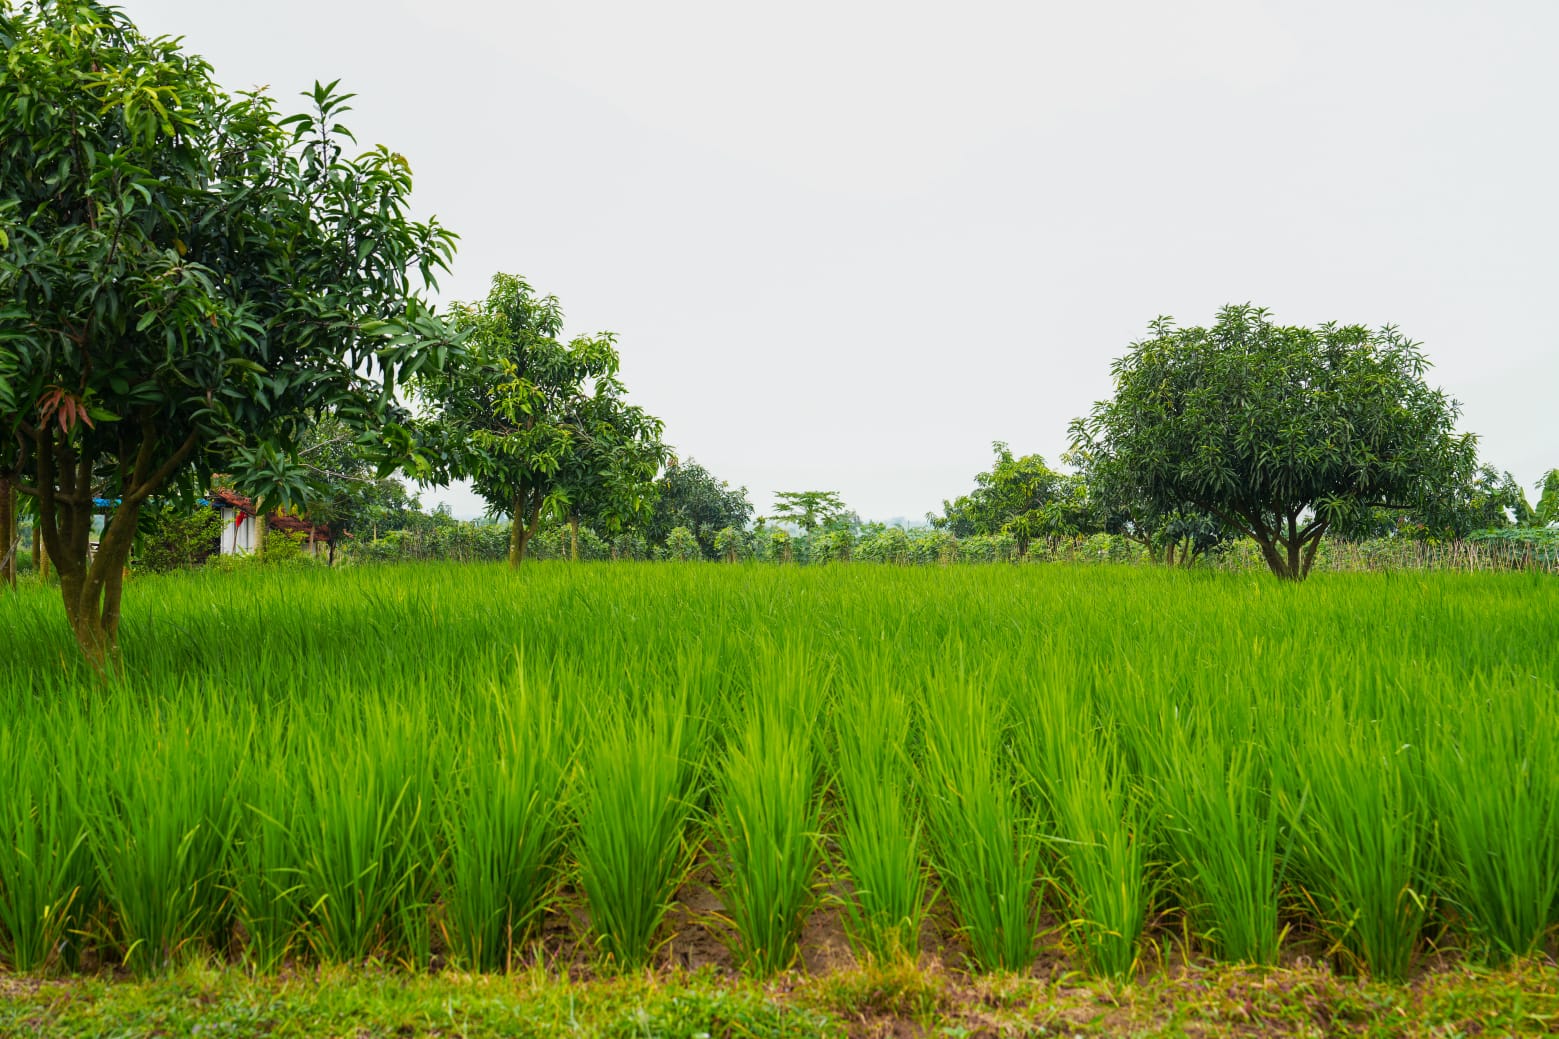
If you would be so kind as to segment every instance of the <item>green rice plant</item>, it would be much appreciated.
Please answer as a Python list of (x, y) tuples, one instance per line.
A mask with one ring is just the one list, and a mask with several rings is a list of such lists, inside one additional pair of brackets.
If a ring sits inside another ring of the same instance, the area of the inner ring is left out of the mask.
[(1134, 968), (1153, 887), (1147, 872), (1150, 820), (1146, 800), (1111, 732), (1101, 728), (1089, 692), (1078, 680), (1088, 668), (1069, 648), (1049, 641), (1039, 647), (1039, 661), (1010, 697), (1020, 715), (1015, 727), (1014, 750), (1034, 804), (1033, 815), (1056, 855), (1053, 880), (1063, 900), (1068, 929), (1089, 971), (1100, 976), (1125, 977)]
[(1091, 972), (1123, 979), (1135, 968), (1153, 887), (1147, 873), (1149, 816), (1139, 790), (1132, 785), (1116, 754), (1093, 740), (1082, 740), (1075, 769), (1062, 783), (1056, 819), (1058, 837), (1063, 843), (1065, 888), (1072, 912), (1072, 926)]
[(927, 891), (922, 825), (915, 799), (913, 768), (909, 759), (911, 709), (903, 690), (894, 686), (890, 673), (879, 665), (846, 688), (836, 709), (837, 763), (841, 801), (837, 833), (842, 871), (850, 880), (851, 890), (843, 902), (846, 925), (853, 947), (861, 957), (885, 964), (916, 958), (926, 909)]
[(240, 955), (249, 969), (261, 973), (272, 973), (296, 951), (307, 930), (308, 914), (302, 898), (302, 853), (299, 837), (295, 830), (312, 806), (301, 795), (300, 784), (287, 771), (292, 762), (279, 756), (261, 762), (250, 772), (230, 858), (227, 885), (234, 904), (235, 917), (245, 939)]
[(87, 831), (68, 793), (74, 769), (54, 755), (40, 754), (25, 741), (36, 734), (6, 724), (0, 732), (0, 828), (0, 957), (17, 973), (42, 972), (59, 960), (71, 926), (80, 927), (82, 915), (91, 906), (94, 874), (89, 853), (85, 847)]
[(1421, 750), (1382, 735), (1377, 724), (1348, 719), (1336, 707), (1314, 711), (1309, 728), (1292, 749), (1293, 780), (1284, 796), (1284, 812), (1294, 836), (1294, 880), (1333, 945), (1377, 979), (1400, 980), (1408, 973), (1421, 936), (1430, 896), (1431, 829), (1418, 760)]
[(1163, 825), (1176, 859), (1174, 869), (1182, 887), (1184, 902), (1198, 935), (1220, 960), (1261, 964), (1275, 963), (1281, 940), (1278, 923), (1280, 889), (1285, 867), (1286, 836), (1271, 788), (1271, 775), (1258, 749), (1248, 743), (1230, 744), (1206, 730), (1189, 736), (1181, 726), (1159, 735), (1167, 744), (1159, 765), (1155, 803), (1166, 815)]
[(821, 683), (798, 655), (776, 653), (771, 647), (756, 670), (745, 716), (730, 743), (718, 785), (718, 811), (712, 824), (722, 851), (721, 892), (726, 913), (736, 925), (736, 954), (744, 969), (760, 977), (789, 966), (794, 959), (819, 859), (820, 804), (813, 730), (819, 716)]
[(443, 919), (450, 948), (469, 969), (490, 971), (511, 969), (514, 948), (530, 935), (548, 905), (559, 862), (566, 819), (565, 784), (573, 747), (553, 692), (528, 679), (523, 667), (517, 669), (512, 695), (497, 688), (471, 713), (468, 727), (472, 735), (451, 778), (451, 793), (440, 802), (441, 833), (446, 851), (439, 874)]
[(305, 787), (300, 819), (294, 828), (299, 850), (299, 894), (311, 917), (309, 938), (317, 955), (326, 962), (353, 963), (386, 953), (419, 954), (417, 922), (428, 909), (419, 897), (419, 871), (426, 868), (422, 790), (417, 777), (403, 769), (395, 756), (384, 754), (385, 747), (360, 744), (350, 749), (314, 736), (298, 754)]
[(1135, 968), (1152, 889), (1147, 870), (1149, 816), (1145, 800), (1124, 769), (1118, 754), (1099, 735), (1085, 733), (1059, 738), (1049, 816), (1052, 837), (1060, 857), (1055, 878), (1067, 905), (1069, 928), (1090, 972), (1100, 975), (1125, 978)]
[(424, 678), (412, 686), (401, 706), (387, 712), (379, 730), (379, 753), (382, 763), (405, 781), (407, 812), (397, 829), (394, 872), (404, 875), (406, 882), (394, 904), (388, 928), (390, 950), (401, 965), (414, 970), (428, 969), (432, 959), (434, 923), (433, 916), (441, 856), (437, 806), (442, 791), (447, 785), (443, 766), (454, 754), (442, 713), (429, 707), (437, 697), (437, 689)]
[[(1559, 710), (1555, 709), (1551, 687), (1541, 694), (1505, 703), (1506, 688), (1494, 688), (1488, 696), (1474, 694), (1476, 705), (1442, 733), (1432, 766), (1436, 806), (1444, 848), (1444, 896), (1458, 909), (1463, 925), (1495, 961), (1534, 952), (1559, 920)], [(1517, 679), (1508, 683), (1519, 689), (1528, 684)]]
[[(1423, 896), (1422, 931), (1505, 957), (1552, 941), (1555, 905), (1559, 581), (1507, 574), (1318, 574), (1297, 588), (1243, 575), (1106, 566), (764, 568), (542, 563), (518, 574), (479, 565), (240, 570), (141, 577), (125, 604), (123, 680), (107, 686), (80, 663), (53, 589), (25, 584), (0, 600), (0, 827), (10, 827), (9, 873), (34, 869), (34, 905), (51, 905), (75, 888), (62, 938), (30, 941), (61, 969), (130, 957), (141, 972), (186, 955), (239, 953), (256, 972), (304, 956), (428, 963), (435, 920), (453, 941), (461, 874), (509, 811), (495, 794), (484, 813), (463, 799), (516, 782), (491, 700), (502, 689), (517, 741), (533, 742), (514, 699), (514, 646), (524, 645), (526, 683), (550, 690), (565, 740), (566, 818), (595, 830), (565, 833), (564, 875), (584, 883), (593, 921), (630, 937), (612, 962), (647, 957), (689, 857), (708, 835), (713, 868), (722, 870), (727, 760), (743, 748), (770, 669), (803, 658), (823, 693), (834, 721), (814, 726), (811, 754), (852, 941), (902, 922), (906, 952), (928, 889), (939, 883), (978, 963), (1021, 963), (1032, 950), (1041, 889), (1088, 969), (1116, 974), (1127, 961), (1139, 875), (1152, 909), (1182, 913), (1220, 957), (1268, 958), (1285, 921), (1332, 936), (1343, 962), (1386, 974), (1391, 955), (1364, 950), (1368, 916), (1402, 949), (1413, 923), (1385, 912), (1393, 889)], [(658, 703), (681, 700), (684, 733), (654, 722)], [(669, 779), (636, 764), (672, 747)], [(73, 830), (87, 835), (69, 863), (82, 879), (61, 878)], [(23, 889), (0, 875), (0, 899)], [(1401, 775), (1368, 763), (1390, 757)]]
[(1002, 705), (968, 677), (961, 666), (929, 675), (924, 698), (924, 751), (919, 782), (932, 843), (934, 865), (963, 932), (970, 942), (974, 961), (981, 969), (1015, 971), (1027, 967), (1035, 957), (1040, 903), (1040, 840), (1031, 819), (1026, 819), (1006, 759)]
[(657, 694), (647, 702), (630, 708), (607, 697), (590, 723), (579, 793), (575, 856), (596, 937), (609, 963), (620, 971), (644, 966), (654, 950), (656, 935), (673, 895), (686, 876), (691, 854), (686, 832), (693, 812), (697, 763), (696, 725), (686, 712), (686, 695)]
[(84, 814), (94, 839), (90, 842), (98, 872), (97, 883), (112, 914), (115, 943), (125, 965), (139, 975), (163, 971), (195, 954), (224, 947), (231, 916), (223, 882), (237, 819), (237, 802), (229, 796), (246, 758), (248, 732), (239, 717), (187, 707), (187, 714), (137, 726), (128, 699), (113, 699), (92, 722), (103, 741), (113, 738), (115, 766), (100, 778), (87, 776)]

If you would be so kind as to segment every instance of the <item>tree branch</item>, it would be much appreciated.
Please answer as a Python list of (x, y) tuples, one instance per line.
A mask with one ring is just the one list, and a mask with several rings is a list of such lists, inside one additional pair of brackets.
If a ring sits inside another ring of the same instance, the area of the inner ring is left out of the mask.
[(126, 492), (125, 499), (126, 503), (140, 504), (182, 465), (193, 451), (199, 439), (199, 430), (191, 432), (171, 457), (132, 492)]
[(74, 561), (64, 550), (64, 532), (60, 524), (57, 505), (56, 470), (56, 460), (51, 437), (47, 449), (42, 442), (42, 431), (39, 431), (37, 452), (38, 456), (38, 497), (39, 509), (38, 526), (43, 543), (63, 578), (69, 574)]
[[(145, 478), (146, 471), (150, 464), (153, 447), (157, 439), (156, 429), (150, 415), (143, 413), (140, 420), (141, 440), (136, 456), (133, 468), (124, 483), (126, 493), (140, 487)], [(123, 467), (124, 459), (120, 459)]]

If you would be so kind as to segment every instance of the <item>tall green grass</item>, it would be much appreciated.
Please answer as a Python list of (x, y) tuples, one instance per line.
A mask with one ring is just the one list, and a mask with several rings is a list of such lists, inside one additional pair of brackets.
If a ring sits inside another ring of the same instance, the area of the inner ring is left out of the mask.
[(859, 956), (884, 964), (913, 959), (918, 955), (928, 896), (923, 827), (911, 757), (912, 719), (910, 701), (897, 675), (879, 663), (848, 684), (835, 709), (838, 787), (841, 798), (837, 827), (839, 873), (849, 879), (850, 891), (843, 904), (850, 938)]
[(273, 752), (247, 774), (244, 786), (237, 794), (242, 797), (233, 845), (230, 850), (227, 885), (244, 938), (241, 955), (248, 968), (261, 974), (275, 971), (297, 953), (308, 935), (300, 828), (305, 826), (311, 807), (291, 772), (288, 755)]
[(314, 952), (325, 962), (353, 963), (375, 958), (424, 965), (431, 956), (430, 885), (437, 866), (432, 797), (438, 787), (433, 756), (418, 720), (402, 709), (368, 701), (349, 730), (353, 743), (345, 747), (318, 737), (306, 740), (297, 757), (307, 784), (295, 829), (299, 845), (299, 894), (310, 915)]
[(10, 722), (0, 723), (0, 820), (0, 956), (13, 971), (28, 973), (46, 970), (65, 958), (70, 929), (90, 915), (95, 889), (95, 876), (86, 842), (90, 832), (71, 796), (80, 778), (75, 772), (78, 762), (39, 755), (39, 748), (26, 746)]
[(1003, 705), (984, 689), (982, 681), (963, 670), (960, 650), (954, 648), (947, 668), (929, 675), (924, 704), (924, 745), (921, 779), (937, 875), (970, 945), (974, 962), (982, 969), (1016, 971), (1027, 967), (1035, 958), (1041, 885), (1041, 841), (1034, 821), (1017, 792), (1007, 750), (1007, 720)]
[(616, 702), (595, 716), (585, 736), (587, 747), (581, 783), (575, 853), (581, 885), (588, 901), (591, 924), (608, 962), (620, 969), (634, 969), (646, 963), (658, 945), (657, 934), (675, 892), (686, 878), (693, 851), (688, 832), (695, 806), (699, 751), (697, 723), (689, 718), (687, 697), (659, 693), (638, 707)]
[(198, 956), (241, 962), (257, 972), (324, 961), (512, 967), (524, 942), (566, 958), (579, 923), (612, 966), (640, 966), (669, 935), (665, 917), (694, 868), (708, 867), (749, 968), (762, 971), (794, 962), (795, 929), (819, 892), (835, 895), (857, 955), (884, 960), (925, 948), (990, 969), (1021, 969), (1042, 949), (1098, 974), (1124, 976), (1184, 930), (1198, 953), (1270, 963), (1282, 946), (1380, 976), (1410, 976), (1426, 949), (1479, 962), (1551, 950), (1559, 903), (1559, 582), (1502, 574), (1320, 575), (1295, 588), (1254, 576), (1080, 566), (775, 568), (554, 563), (525, 568), (434, 566), (196, 574), (134, 580), (127, 591), (123, 679), (106, 685), (80, 662), (53, 591), (31, 587), (0, 598), (0, 965), (29, 973), (123, 965), (146, 974)]
[(1495, 700), (1506, 693), (1475, 689), (1471, 706), (1459, 719), (1454, 732), (1446, 732), (1435, 751), (1433, 795), (1444, 843), (1444, 896), (1457, 910), (1466, 929), (1497, 960), (1536, 951), (1559, 922), (1559, 700), (1551, 687), (1520, 674), (1509, 676), (1519, 688), (1529, 688), (1535, 695), (1510, 701)]
[(129, 703), (117, 700), (88, 720), (96, 728), (96, 760), (104, 765), (104, 781), (87, 786), (81, 810), (94, 837), (88, 844), (98, 867), (98, 881), (125, 965), (140, 974), (164, 970), (190, 957), (224, 947), (232, 914), (223, 881), (239, 818), (238, 803), (229, 795), (247, 758), (248, 729), (243, 718), (219, 711), (196, 711), (191, 725), (151, 724), (137, 729)]
[(1281, 939), (1278, 917), (1289, 842), (1273, 787), (1272, 773), (1261, 748), (1227, 727), (1227, 719), (1219, 718), (1194, 727), (1186, 721), (1155, 732), (1137, 731), (1138, 750), (1150, 742), (1152, 798), (1160, 813), (1157, 823), (1165, 835), (1172, 860), (1172, 873), (1198, 939), (1220, 960), (1268, 965), (1276, 961)]
[(1295, 835), (1295, 884), (1303, 903), (1337, 949), (1346, 952), (1350, 966), (1382, 979), (1405, 978), (1418, 949), (1432, 889), (1428, 873), (1435, 848), (1422, 767), (1422, 751), (1382, 730), (1379, 720), (1349, 718), (1339, 700), (1312, 713), (1309, 727), (1292, 747), (1292, 782), (1285, 794), (1287, 820)]
[(1054, 880), (1069, 918), (1067, 924), (1089, 970), (1099, 974), (1123, 978), (1136, 966), (1152, 887), (1147, 858), (1151, 842), (1148, 802), (1137, 778), (1128, 772), (1112, 732), (1102, 728), (1085, 689), (1076, 680), (1084, 672), (1072, 655), (1056, 660), (1057, 648), (1049, 647), (1027, 696), (1021, 699), (1015, 749), (1036, 806), (1037, 823), (1052, 845)]
[(478, 703), (467, 717), (469, 737), (441, 804), (440, 821), (445, 854), (439, 876), (448, 941), (462, 963), (475, 970), (494, 971), (512, 967), (515, 948), (534, 934), (555, 890), (566, 825), (566, 786), (575, 749), (553, 691), (537, 688), (520, 673), (512, 697), (496, 691), (490, 700)]
[(721, 889), (725, 911), (736, 927), (738, 959), (747, 971), (762, 976), (793, 964), (806, 910), (810, 907), (820, 851), (820, 804), (814, 734), (824, 701), (821, 678), (802, 657), (769, 649), (755, 668), (747, 708), (730, 739), (718, 785), (718, 803), (713, 828), (723, 860)]

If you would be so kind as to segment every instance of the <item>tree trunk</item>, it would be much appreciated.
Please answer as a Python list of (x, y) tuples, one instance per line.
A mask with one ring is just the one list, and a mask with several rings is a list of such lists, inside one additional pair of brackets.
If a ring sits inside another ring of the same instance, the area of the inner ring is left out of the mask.
[(512, 567), (518, 567), (523, 558), (526, 539), (524, 535), (524, 516), (525, 496), (523, 492), (516, 495), (511, 511), (511, 527), (509, 543), (508, 563)]
[(1177, 564), (1179, 568), (1186, 569), (1192, 567), (1200, 553), (1197, 547), (1195, 537), (1187, 537), (1178, 540), (1178, 553)]
[(118, 627), (124, 573), (133, 546), (140, 509), (145, 500), (188, 460), (199, 440), (193, 431), (157, 464), (158, 433), (149, 411), (140, 418), (140, 443), (132, 452), (123, 436), (118, 459), (120, 470), (120, 504), (108, 517), (98, 551), (92, 554), (90, 538), (95, 517), (94, 484), (99, 455), (80, 451), (63, 428), (57, 433), (45, 425), (33, 432), (37, 470), (35, 486), (41, 547), (56, 568), (68, 622), (86, 659), (104, 676), (119, 669)]
[(509, 551), (509, 565), (515, 569), (520, 566), (524, 559), (527, 546), (536, 533), (539, 526), (541, 509), (544, 499), (539, 499), (529, 506), (529, 514), (526, 510), (530, 497), (523, 489), (516, 497), (513, 507)]
[(47, 576), (47, 558), (43, 548), (40, 528), (35, 522), (32, 532), (32, 558), (34, 571), (41, 580)]
[(17, 511), (18, 495), (15, 481), (10, 477), (0, 477), (0, 583), (12, 586), (16, 585), (17, 569), (17, 557), (20, 548), (18, 533)]
[(267, 524), (264, 512), (257, 512), (253, 519), (253, 537), (254, 553), (257, 559), (263, 562), (265, 555), (265, 543), (267, 531)]
[(580, 521), (577, 515), (571, 515), (569, 521), (570, 525), (571, 549), (571, 560), (576, 562), (580, 560), (579, 545), (579, 537)]
[[(96, 670), (103, 674), (117, 671), (120, 663), (118, 632), (124, 571), (133, 544), (140, 503), (124, 504), (114, 512), (107, 524), (97, 552), (88, 560), (84, 533), (90, 530), (92, 510), (88, 497), (85, 505), (73, 504), (64, 506), (66, 524), (69, 528), (71, 547), (81, 551), (59, 559), (61, 593), (71, 629), (83, 654)], [(45, 528), (45, 544), (49, 538)]]
[(1296, 514), (1289, 517), (1287, 523), (1287, 536), (1283, 534), (1284, 527), (1281, 519), (1275, 533), (1261, 530), (1252, 532), (1272, 573), (1283, 580), (1303, 581), (1311, 571), (1320, 542), (1324, 537), (1328, 526), (1325, 522), (1317, 521), (1302, 529), (1298, 526)]
[(1320, 543), (1325, 534), (1325, 528), (1323, 527), (1312, 535), (1312, 539), (1304, 552), (1300, 574), (1301, 578), (1307, 577), (1311, 570)]
[(1285, 556), (1278, 551), (1278, 546), (1273, 538), (1256, 535), (1255, 539), (1270, 570), (1277, 578), (1288, 580), (1298, 580), (1289, 570)]
[(539, 530), (542, 503), (538, 499), (532, 506), (527, 523), (522, 527), (519, 556), (521, 561), (523, 561), (528, 544)]

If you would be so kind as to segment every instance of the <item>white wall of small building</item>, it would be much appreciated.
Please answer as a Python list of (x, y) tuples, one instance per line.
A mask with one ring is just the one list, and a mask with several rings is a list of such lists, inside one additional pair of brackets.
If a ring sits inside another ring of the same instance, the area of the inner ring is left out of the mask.
[(222, 507), (220, 511), (223, 524), (220, 546), (220, 553), (224, 555), (248, 554), (254, 552), (255, 525), (254, 517), (245, 513), (241, 522), (234, 523), (240, 513), (233, 507)]

